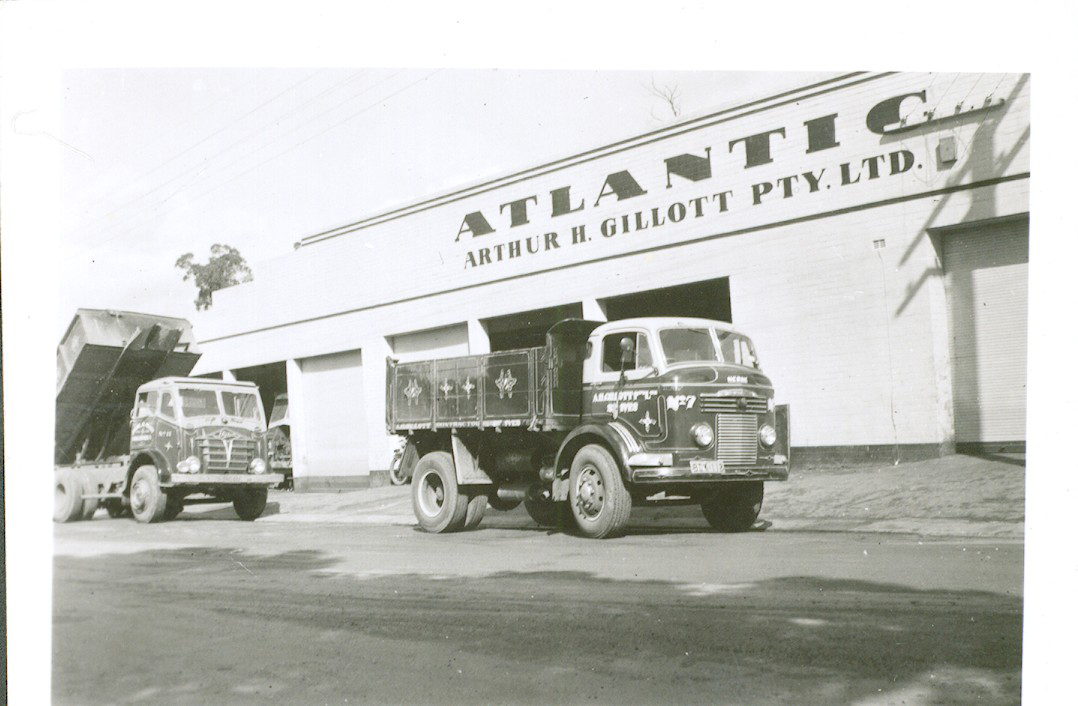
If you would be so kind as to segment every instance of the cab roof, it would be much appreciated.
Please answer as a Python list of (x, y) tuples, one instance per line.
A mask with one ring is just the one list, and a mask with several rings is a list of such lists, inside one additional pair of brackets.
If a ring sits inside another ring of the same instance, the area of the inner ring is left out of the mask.
[(621, 319), (604, 323), (595, 328), (593, 334), (601, 336), (611, 331), (622, 330), (628, 328), (643, 328), (649, 330), (654, 330), (668, 328), (714, 328), (725, 331), (737, 332), (736, 328), (730, 323), (717, 320), (689, 317), (636, 317), (638, 318)]
[(206, 378), (184, 377), (165, 377), (143, 384), (140, 388), (150, 387), (191, 386), (220, 388), (225, 387), (249, 390), (257, 390), (257, 386), (254, 382), (240, 381), (228, 381)]

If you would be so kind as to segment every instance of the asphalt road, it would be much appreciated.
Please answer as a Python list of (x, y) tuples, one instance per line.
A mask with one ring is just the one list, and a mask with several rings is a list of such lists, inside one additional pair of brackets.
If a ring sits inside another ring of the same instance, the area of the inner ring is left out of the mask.
[(57, 704), (428, 703), (734, 703), (742, 704), (947, 703), (1013, 704), (1021, 701), (1022, 553), (1021, 540), (952, 540), (896, 535), (763, 530), (733, 536), (645, 521), (617, 540), (588, 541), (494, 514), (494, 527), (464, 534), (431, 536), (405, 526), (240, 522), (223, 513), (184, 515), (170, 524), (145, 526), (100, 515), (94, 521), (55, 527), (53, 694)]

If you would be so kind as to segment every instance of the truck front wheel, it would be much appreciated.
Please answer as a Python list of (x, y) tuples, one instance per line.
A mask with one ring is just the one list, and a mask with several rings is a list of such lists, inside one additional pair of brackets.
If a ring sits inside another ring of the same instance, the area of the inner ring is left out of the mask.
[(749, 530), (755, 522), (762, 507), (763, 493), (763, 481), (739, 481), (727, 483), (717, 489), (715, 493), (701, 503), (701, 508), (705, 518), (712, 527), (723, 532), (741, 532)]
[(67, 469), (58, 471), (55, 475), (54, 500), (54, 521), (64, 523), (74, 521), (81, 518), (83, 513), (83, 502), (82, 495), (83, 485), (81, 477), (76, 473)]
[(233, 503), (234, 509), (239, 518), (244, 521), (252, 521), (256, 519), (264, 512), (267, 502), (268, 492), (266, 488), (255, 488), (251, 489), (238, 490), (233, 498)]
[(581, 534), (590, 538), (605, 538), (619, 533), (628, 522), (632, 505), (632, 499), (622, 480), (618, 466), (612, 455), (604, 447), (593, 444), (585, 446), (578, 451), (573, 460), (570, 473), (569, 500), (574, 519)]
[(165, 517), (167, 505), (167, 497), (160, 486), (156, 468), (152, 465), (144, 465), (135, 470), (130, 491), (130, 508), (135, 519), (141, 523), (153, 523), (162, 521)]
[(464, 527), (468, 515), (469, 497), (461, 491), (457, 484), (452, 456), (444, 451), (429, 452), (418, 461), (413, 474), (412, 487), (413, 509), (420, 527), (427, 532), (439, 533), (456, 531)]

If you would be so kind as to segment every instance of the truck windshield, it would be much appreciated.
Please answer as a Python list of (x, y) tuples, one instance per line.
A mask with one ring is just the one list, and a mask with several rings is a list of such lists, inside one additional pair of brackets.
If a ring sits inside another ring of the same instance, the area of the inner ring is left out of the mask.
[(758, 363), (751, 341), (745, 336), (728, 331), (710, 328), (670, 328), (659, 331), (659, 337), (668, 365), (698, 361), (726, 363), (756, 368)]
[(182, 410), (184, 417), (213, 416), (221, 414), (216, 391), (212, 389), (179, 389)]
[(222, 400), (224, 407), (224, 411), (226, 415), (246, 418), (251, 419), (260, 419), (260, 414), (259, 403), (256, 395), (251, 393), (239, 393), (227, 391), (222, 391)]

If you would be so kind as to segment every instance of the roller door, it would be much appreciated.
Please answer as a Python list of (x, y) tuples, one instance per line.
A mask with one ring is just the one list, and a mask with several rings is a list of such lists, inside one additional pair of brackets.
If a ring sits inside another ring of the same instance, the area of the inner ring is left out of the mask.
[(1025, 440), (1028, 252), (1029, 248), (1028, 219), (982, 226), (944, 234), (942, 238), (943, 261), (950, 311), (951, 346), (956, 444), (1004, 445)]
[(301, 360), (303, 422), (308, 473), (312, 477), (365, 475), (369, 474), (366, 447), (367, 433), (361, 352), (356, 350)]

